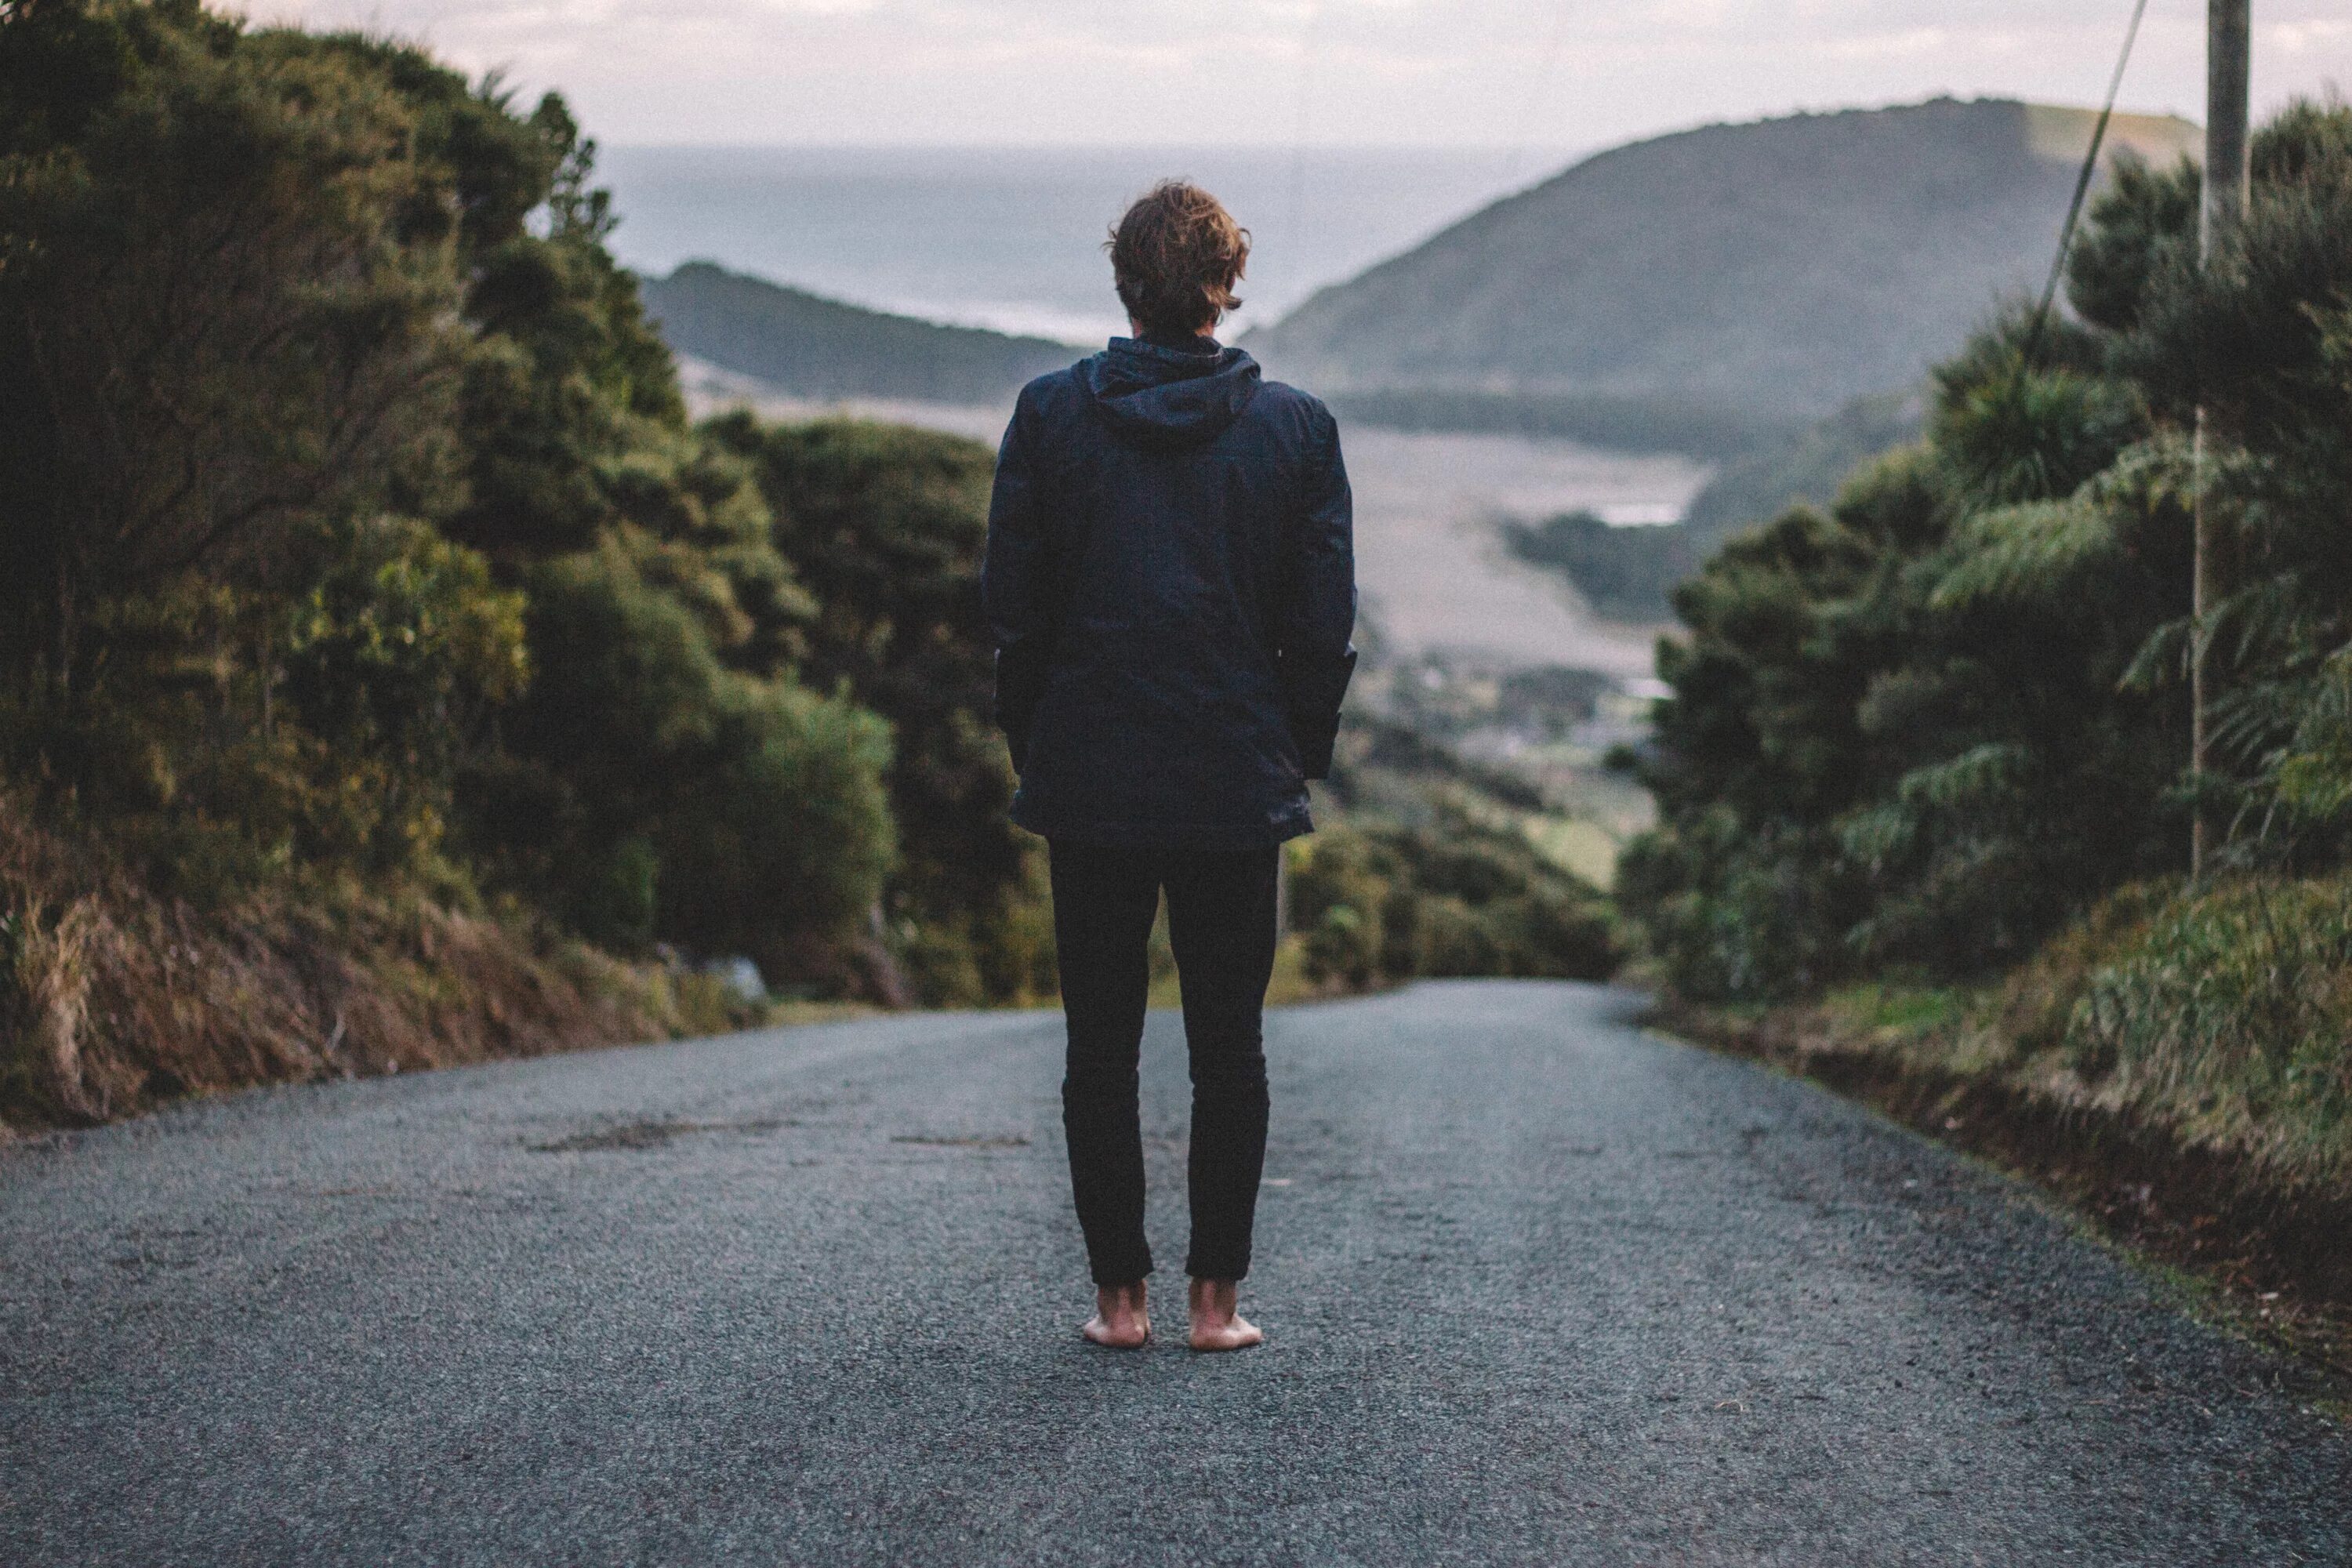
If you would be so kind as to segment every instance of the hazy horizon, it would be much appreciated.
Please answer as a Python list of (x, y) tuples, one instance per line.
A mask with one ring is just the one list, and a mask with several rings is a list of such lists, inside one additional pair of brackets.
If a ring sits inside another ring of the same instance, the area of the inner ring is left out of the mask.
[[(1725, 115), (1655, 126), (1622, 137), (1594, 142), (1522, 146), (1503, 143), (1406, 140), (1297, 143), (1278, 139), (1254, 142), (1175, 141), (1168, 138), (1097, 139), (1083, 142), (1003, 140), (844, 140), (802, 139), (673, 141), (597, 137), (600, 149), (635, 151), (791, 151), (813, 153), (951, 152), (968, 153), (996, 152), (1204, 153), (1442, 153), (1518, 160), (1517, 176), (1523, 184), (1536, 184), (1585, 158), (1621, 146), (1723, 125), (1754, 124), (1784, 118), (1908, 107), (1948, 96), (1963, 101), (2010, 100), (2095, 113), (2100, 106), (2095, 95), (2081, 100), (2034, 97), (2012, 92), (1929, 93), (1870, 101), (1800, 104), (1747, 114)], [(2201, 113), (2179, 110), (2135, 108), (2119, 102), (2116, 116), (2169, 117), (2201, 124)]]
[(1286, 149), (656, 146), (610, 146), (600, 158), (599, 179), (615, 193), (615, 255), (649, 276), (698, 258), (873, 309), (1087, 345), (1124, 329), (1099, 242), (1124, 203), (1155, 178), (1181, 174), (1214, 189), (1254, 234), (1253, 258), (1231, 333), (1278, 318), (1314, 291), (1411, 247), (1517, 185), (1490, 153), (1455, 149)]

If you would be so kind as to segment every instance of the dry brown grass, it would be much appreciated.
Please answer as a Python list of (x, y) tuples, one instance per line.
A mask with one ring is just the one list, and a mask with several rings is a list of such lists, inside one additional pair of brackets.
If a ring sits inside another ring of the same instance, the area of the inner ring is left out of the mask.
[(357, 888), (261, 895), (214, 911), (163, 900), (28, 821), (13, 801), (0, 800), (0, 1120), (21, 1127), (90, 1123), (138, 1113), (174, 1098), (284, 1081), (383, 1074), (739, 1026), (760, 1019), (711, 978), (624, 962), (524, 920), (457, 912), (415, 898), (382, 899)]

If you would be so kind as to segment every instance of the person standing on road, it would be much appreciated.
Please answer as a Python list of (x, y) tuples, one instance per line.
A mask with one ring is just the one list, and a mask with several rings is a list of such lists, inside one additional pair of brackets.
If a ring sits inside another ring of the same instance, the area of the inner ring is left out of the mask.
[(1278, 846), (1312, 829), (1307, 781), (1328, 773), (1341, 700), (1355, 662), (1351, 502), (1333, 415), (1314, 396), (1264, 378), (1251, 356), (1213, 336), (1244, 270), (1250, 238), (1215, 198), (1192, 184), (1160, 183), (1125, 213), (1106, 247), (1133, 335), (1024, 388), (999, 451), (982, 586), (997, 652), (997, 715), (1020, 778), (1012, 819), (1047, 839), (1067, 1044), (1063, 1100), (1074, 1195), (1098, 1298), (1086, 1337), (1116, 1349), (1140, 1346), (1150, 1335), (1138, 1065), (1147, 1007), (1149, 933), (1165, 891), (1194, 1090), (1188, 1182), (1192, 1216), (1190, 1342), (1196, 1351), (1241, 1350), (1263, 1337), (1238, 1311), (1237, 1287), (1248, 1270), (1269, 1113), (1261, 1015), (1276, 945)]

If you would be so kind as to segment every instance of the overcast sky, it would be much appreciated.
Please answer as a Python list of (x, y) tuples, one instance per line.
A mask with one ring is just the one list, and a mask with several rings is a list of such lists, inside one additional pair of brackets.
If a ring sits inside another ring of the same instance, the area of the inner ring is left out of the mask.
[[(362, 27), (417, 39), (472, 71), (500, 68), (529, 91), (559, 87), (606, 143), (1328, 144), (1480, 145), (1542, 152), (1588, 148), (1713, 120), (1909, 100), (1945, 92), (2093, 104), (2103, 91), (2131, 5), (2126, 0), (248, 0), (254, 17)], [(2352, 7), (2343, 0), (2253, 0), (2255, 108), (2352, 81)], [(2153, 0), (2122, 94), (2126, 108), (2201, 116), (2204, 0)]]

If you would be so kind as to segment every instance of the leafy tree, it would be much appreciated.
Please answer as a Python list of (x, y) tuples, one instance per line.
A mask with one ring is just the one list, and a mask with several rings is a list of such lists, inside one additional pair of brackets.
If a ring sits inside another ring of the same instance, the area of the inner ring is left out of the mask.
[(375, 518), (356, 524), (315, 576), (310, 591), (285, 605), (282, 658), (265, 658), (260, 674), (263, 733), (274, 730), (276, 688), (281, 684), (289, 720), (340, 759), (367, 758), (375, 784), (368, 796), (383, 825), (372, 843), (341, 850), (312, 846), (307, 858), (358, 862), (375, 871), (427, 864), (445, 885), (463, 879), (442, 858), (461, 774), (487, 746), (489, 720), (525, 689), (530, 677), (521, 594), (494, 587), (485, 560), (415, 520)]
[(870, 921), (893, 852), (887, 725), (797, 679), (816, 606), (777, 551), (752, 467), (688, 425), (671, 360), (608, 249), (609, 199), (593, 185), (593, 148), (554, 95), (523, 113), (496, 79), (475, 85), (412, 47), (362, 37), (248, 28), (184, 0), (47, 0), (0, 8), (0, 763), (47, 811), (167, 889), (212, 898), (275, 879), (362, 879), (452, 899), (514, 898), (611, 942), (751, 953), (778, 979), (875, 988)]
[[(2115, 356), (2168, 419), (2185, 426), (2200, 399), (2211, 410), (2217, 450), (2208, 480), (2237, 586), (2211, 615), (2223, 695), (2216, 705), (2217, 734), (2231, 763), (2211, 802), (2233, 826), (2235, 860), (2310, 865), (2337, 862), (2352, 842), (2326, 776), (2342, 670), (2352, 638), (2352, 108), (2305, 103), (2291, 106), (2254, 136), (2250, 207), (2210, 265), (2195, 268), (2177, 258), (2163, 269), (2133, 331), (2116, 344)], [(2193, 628), (2182, 618), (2149, 645), (2134, 674), (2146, 682), (2177, 680)]]
[(2110, 332), (2127, 333), (2137, 326), (2149, 290), (2158, 279), (2193, 266), (2202, 180), (2197, 164), (2185, 155), (2168, 168), (2157, 171), (2128, 151), (2115, 161), (2108, 184), (2091, 204), (2089, 218), (2070, 250), (2065, 279), (2068, 300), (2082, 321)]
[(2068, 917), (2122, 882), (2179, 868), (2185, 841), (2185, 663), (2192, 468), (2186, 426), (2200, 401), (2224, 411), (2205, 492), (2231, 519), (2245, 570), (2216, 625), (2231, 676), (2224, 713), (2241, 858), (2340, 858), (2347, 842), (2343, 688), (2352, 559), (2341, 531), (2352, 496), (2343, 316), (2352, 278), (2352, 111), (2302, 104), (2258, 135), (2252, 211), (2214, 266), (2196, 266), (2194, 171), (2126, 168), (2094, 205), (2069, 277), (2081, 322), (2052, 322), (2029, 364), (2021, 317), (1996, 320), (1937, 371), (1927, 441), (1857, 474), (1826, 516), (1800, 510), (1726, 547), (1675, 599), (1688, 633), (1661, 647), (1661, 672), (1673, 686), (1646, 767), (1664, 819), (1625, 859), (1619, 888), (1685, 991), (1721, 997), (1800, 990), (1869, 964), (1962, 975), (2019, 959)]
[(897, 743), (888, 785), (903, 857), (887, 901), (918, 985), (933, 1001), (1009, 999), (1051, 989), (1050, 949), (1039, 941), (1042, 876), (1034, 846), (1006, 817), (1014, 781), (992, 719), (992, 649), (977, 591), (993, 456), (981, 444), (930, 432), (845, 420), (776, 427), (734, 412), (704, 426), (713, 443), (751, 464), (773, 517), (772, 539), (816, 608), (800, 629), (803, 678), (822, 689), (838, 689), (892, 721)]
[(0, 471), (6, 474), (0, 586), (10, 668), (61, 719), (90, 676), (85, 626), (100, 601), (147, 591), (188, 572), (260, 586), (292, 535), (430, 483), (434, 443), (462, 345), (449, 328), (459, 284), (448, 237), (411, 220), (433, 205), (431, 173), (408, 153), (414, 118), (388, 86), (307, 51), (248, 47), (235, 28), (188, 5), (47, 4), (0, 26), (0, 78), (27, 88), (0, 131), (0, 362), (16, 368), (0, 382)]
[(889, 752), (887, 729), (871, 714), (788, 685), (729, 669), (692, 608), (646, 578), (623, 539), (611, 538), (598, 551), (555, 558), (530, 576), (530, 641), (541, 668), (530, 691), (509, 717), (509, 756), (483, 786), (482, 844), (512, 881), (539, 890), (583, 931), (623, 946), (665, 938), (704, 952), (745, 952), (780, 978), (829, 968), (820, 938), (851, 925), (872, 906), (891, 858), (892, 829), (879, 780)]

